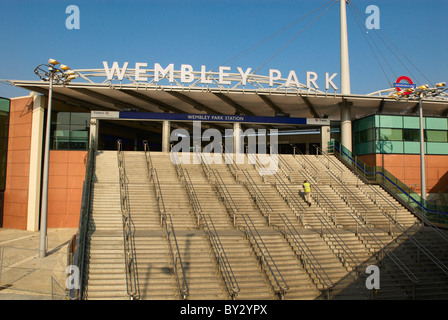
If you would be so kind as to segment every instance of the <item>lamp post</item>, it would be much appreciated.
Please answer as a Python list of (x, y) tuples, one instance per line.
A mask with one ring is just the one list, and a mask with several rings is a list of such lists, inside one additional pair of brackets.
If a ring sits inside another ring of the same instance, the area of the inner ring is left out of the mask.
[(420, 137), (420, 153), (421, 175), (421, 202), (422, 210), (425, 205), (426, 199), (426, 182), (425, 149), (424, 129), (423, 120), (423, 113), (422, 102), (423, 98), (428, 97), (435, 97), (441, 95), (444, 91), (448, 90), (445, 82), (436, 83), (435, 87), (430, 87), (426, 84), (415, 88), (411, 88), (407, 89), (403, 92), (395, 92), (390, 96), (398, 100), (404, 97), (418, 99), (419, 103), (419, 115)]
[(68, 67), (62, 64), (59, 69), (55, 67), (61, 63), (53, 59), (49, 59), (48, 64), (42, 64), (35, 68), (34, 72), (44, 81), (48, 81), (49, 83), (48, 105), (46, 125), (45, 146), (44, 155), (43, 180), (42, 189), (41, 208), (40, 231), (39, 255), (40, 259), (46, 257), (47, 219), (48, 191), (49, 163), (50, 135), (51, 127), (51, 112), (52, 104), (53, 84), (66, 84), (76, 77), (73, 71)]

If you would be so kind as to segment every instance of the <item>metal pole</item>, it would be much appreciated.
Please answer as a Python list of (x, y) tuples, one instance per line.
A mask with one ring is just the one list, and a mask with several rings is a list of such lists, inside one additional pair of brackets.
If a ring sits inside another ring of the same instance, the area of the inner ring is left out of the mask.
[[(346, 0), (340, 0), (340, 68), (341, 78), (340, 82), (342, 95), (349, 95), (351, 92), (350, 78), (349, 61), (348, 35), (347, 28), (346, 5)], [(351, 104), (344, 99), (340, 105), (341, 129), (341, 143), (350, 151), (352, 151), (352, 137), (351, 114)]]
[(426, 197), (426, 182), (425, 161), (425, 145), (424, 136), (423, 117), (422, 102), (422, 98), (420, 94), (419, 101), (419, 109), (420, 131), (420, 148), (421, 170), (421, 190), (422, 210), (425, 205)]
[(49, 66), (50, 76), (49, 82), (50, 81), (48, 101), (46, 128), (45, 144), (44, 159), (43, 176), (42, 195), (41, 210), (40, 233), (39, 257), (43, 259), (46, 255), (46, 247), (47, 225), (47, 215), (48, 193), (49, 160), (50, 133), (51, 125), (51, 116), (52, 98), (54, 71), (53, 67)]

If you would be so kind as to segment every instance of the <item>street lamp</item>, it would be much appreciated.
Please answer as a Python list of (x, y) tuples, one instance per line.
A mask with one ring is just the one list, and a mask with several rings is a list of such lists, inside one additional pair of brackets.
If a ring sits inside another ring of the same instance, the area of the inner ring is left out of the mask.
[(422, 101), (424, 97), (429, 98), (438, 96), (448, 89), (445, 82), (440, 82), (435, 85), (435, 87), (431, 87), (427, 84), (419, 86), (420, 87), (406, 89), (404, 93), (401, 91), (397, 91), (390, 96), (398, 100), (399, 100), (405, 97), (408, 99), (418, 99), (419, 103), (419, 111), (420, 133), (420, 148), (421, 170), (421, 188), (422, 210), (426, 201), (426, 181), (425, 162), (424, 139), (423, 118)]
[(40, 233), (39, 256), (40, 258), (44, 258), (46, 255), (47, 219), (48, 191), (49, 161), (50, 133), (51, 125), (51, 112), (52, 102), (53, 84), (66, 84), (76, 77), (75, 73), (68, 67), (62, 64), (59, 68), (55, 67), (60, 64), (57, 60), (49, 59), (48, 64), (42, 64), (36, 67), (34, 71), (43, 81), (49, 82), (48, 107), (47, 113), (45, 143), (44, 164), (41, 209)]

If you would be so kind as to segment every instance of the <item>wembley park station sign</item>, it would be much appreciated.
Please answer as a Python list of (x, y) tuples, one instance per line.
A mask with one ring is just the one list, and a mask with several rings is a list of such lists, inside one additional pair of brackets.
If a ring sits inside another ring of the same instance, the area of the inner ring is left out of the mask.
[(244, 86), (251, 85), (257, 88), (274, 87), (295, 88), (299, 89), (319, 91), (320, 87), (318, 83), (327, 90), (331, 88), (336, 91), (338, 88), (333, 81), (337, 74), (325, 72), (325, 76), (320, 77), (316, 72), (310, 71), (306, 71), (302, 78), (304, 83), (299, 82), (299, 78), (297, 74), (294, 70), (290, 70), (287, 75), (282, 77), (281, 71), (276, 69), (270, 69), (267, 76), (258, 75), (249, 68), (244, 69), (238, 66), (232, 73), (232, 68), (228, 66), (220, 66), (210, 71), (205, 65), (201, 65), (200, 70), (194, 70), (193, 66), (188, 64), (183, 64), (176, 70), (173, 63), (163, 66), (158, 63), (154, 63), (153, 68), (148, 68), (148, 63), (140, 62), (136, 62), (133, 69), (129, 67), (129, 62), (125, 62), (121, 65), (115, 60), (110, 66), (107, 61), (103, 61), (104, 73), (108, 81), (128, 79), (133, 82), (158, 85), (162, 80), (167, 81), (172, 85), (184, 86), (189, 84), (192, 85), (215, 85), (220, 87), (227, 86)]

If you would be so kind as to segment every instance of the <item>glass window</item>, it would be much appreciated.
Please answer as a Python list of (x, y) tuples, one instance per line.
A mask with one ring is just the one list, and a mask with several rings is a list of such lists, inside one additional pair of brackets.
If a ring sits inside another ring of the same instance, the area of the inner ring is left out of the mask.
[(402, 141), (403, 139), (403, 131), (402, 129), (382, 128), (378, 130), (378, 135), (377, 140), (384, 141)]
[(88, 150), (88, 144), (90, 124), (90, 113), (85, 113), (56, 112), (52, 114), (51, 143), (52, 149), (61, 150)]
[(425, 130), (425, 141), (432, 142), (448, 142), (447, 137), (447, 133), (448, 131), (443, 131), (429, 130)]
[(404, 141), (419, 142), (420, 140), (420, 130), (418, 129), (403, 129), (403, 139)]
[(63, 125), (64, 124), (69, 125), (70, 123), (70, 113), (68, 112), (56, 112), (52, 113), (52, 124), (59, 124)]
[(374, 129), (369, 129), (354, 133), (354, 136), (355, 144), (362, 143), (366, 142), (373, 141), (375, 137), (374, 134)]
[(354, 125), (353, 130), (354, 132), (358, 132), (366, 130), (374, 127), (375, 126), (374, 117), (375, 116), (372, 116), (368, 117), (354, 121)]

